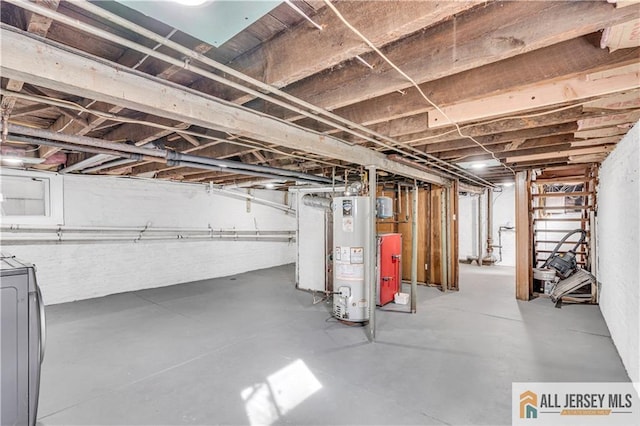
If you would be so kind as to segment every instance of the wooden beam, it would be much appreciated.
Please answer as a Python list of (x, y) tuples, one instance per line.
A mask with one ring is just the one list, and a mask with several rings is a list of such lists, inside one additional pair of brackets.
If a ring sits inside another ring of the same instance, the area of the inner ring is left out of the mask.
[[(637, 12), (629, 8), (617, 9), (612, 5), (602, 2), (492, 2), (408, 37), (403, 43), (394, 44), (382, 49), (395, 64), (419, 83), (431, 81), (539, 49), (597, 31), (608, 25), (624, 22), (636, 18)], [(334, 109), (407, 88), (411, 85), (376, 55), (371, 54), (362, 56), (369, 63), (374, 65), (373, 71), (355, 63), (288, 86), (288, 92), (323, 108)]]
[[(420, 85), (421, 89), (437, 104), (441, 106), (451, 105), (464, 100), (472, 100), (495, 94), (504, 93), (545, 80), (573, 77), (595, 69), (607, 69), (636, 62), (640, 53), (640, 49), (631, 49), (610, 54), (594, 45), (592, 37), (585, 36), (560, 43), (491, 63), (463, 72), (455, 73)], [(394, 92), (335, 110), (338, 114), (351, 120), (370, 126), (374, 129), (383, 131), (385, 127), (371, 126), (376, 123), (383, 123), (390, 120), (426, 113), (433, 110), (415, 89), (409, 89), (402, 92)], [(415, 123), (409, 131), (403, 132), (401, 127), (396, 127), (394, 136), (428, 130), (426, 120), (422, 129), (415, 129)]]
[[(504, 132), (483, 136), (476, 136), (475, 139), (482, 144), (486, 146), (490, 146), (518, 140), (544, 137), (561, 134), (573, 133), (577, 128), (576, 123), (565, 123), (558, 125), (548, 126), (510, 132)], [(476, 148), (480, 149), (477, 144), (468, 139), (458, 139), (445, 142), (435, 143), (431, 143), (423, 147), (424, 151), (431, 154), (468, 148)]]
[(220, 131), (229, 132), (295, 149), (342, 160), (365, 166), (374, 166), (381, 170), (426, 182), (448, 184), (449, 180), (432, 173), (390, 160), (385, 155), (360, 146), (353, 146), (334, 138), (310, 132), (304, 129), (292, 126), (267, 116), (234, 106), (150, 76), (144, 76), (111, 63), (97, 60), (81, 52), (59, 47), (50, 41), (38, 40), (17, 32), (3, 28), (1, 32), (2, 40), (3, 60), (0, 69), (5, 77), (27, 80), (33, 84), (67, 93), (86, 96), (104, 102)]
[(515, 181), (516, 217), (515, 216), (516, 238), (516, 286), (515, 293), (518, 300), (528, 301), (532, 292), (532, 276), (531, 233), (529, 193), (529, 184), (527, 176), (527, 172), (517, 172)]
[(602, 110), (620, 110), (640, 108), (640, 90), (631, 90), (617, 95), (613, 97), (609, 97), (592, 101), (582, 107), (585, 111)]
[(562, 150), (555, 150), (548, 152), (537, 154), (519, 156), (507, 157), (505, 162), (509, 163), (527, 161), (540, 160), (550, 158), (554, 158), (566, 156), (571, 156), (591, 154), (603, 154), (608, 153), (614, 149), (616, 145), (604, 145), (602, 146)]
[[(83, 136), (94, 130), (105, 122), (110, 119), (98, 116), (89, 116), (88, 121), (75, 118), (66, 115), (58, 118), (51, 127), (52, 130), (57, 131), (64, 128), (67, 133)], [(143, 55), (138, 52), (131, 50), (127, 50), (118, 61), (121, 65), (137, 69), (142, 63)], [(124, 109), (120, 106), (101, 103), (92, 105), (92, 109), (112, 114), (118, 114)], [(185, 68), (172, 65), (165, 64), (162, 71), (157, 75), (160, 78), (168, 79)], [(147, 142), (149, 137), (152, 140), (168, 135), (167, 131), (159, 130), (152, 136), (148, 136), (135, 141), (143, 144)], [(59, 150), (59, 148), (48, 147), (42, 146), (40, 153), (41, 158), (46, 158)], [(198, 52), (204, 54), (214, 47), (204, 43), (197, 43), (193, 49)]]
[(180, 133), (180, 136), (185, 140), (194, 146), (200, 146), (200, 141), (196, 138), (190, 135), (182, 133)]
[[(27, 27), (27, 31), (45, 38), (53, 20), (39, 15), (28, 12)], [(5, 96), (0, 103), (0, 110), (5, 114), (10, 114), (14, 106), (15, 106), (16, 98), (11, 96)], [(5, 87), (10, 91), (21, 92), (24, 82), (13, 79), (9, 79)], [(35, 3), (55, 11), (58, 7), (60, 0), (35, 0)]]
[(574, 136), (579, 139), (600, 138), (626, 134), (629, 130), (628, 127), (620, 127), (616, 126), (616, 127), (601, 128), (597, 129), (580, 131), (574, 133)]
[(460, 103), (442, 108), (443, 113), (435, 111), (429, 113), (429, 126), (433, 128), (450, 124), (449, 119), (459, 123), (463, 122), (474, 121), (536, 109), (569, 102), (575, 102), (595, 97), (637, 88), (639, 79), (640, 66), (637, 62), (635, 71), (627, 72), (627, 68), (619, 68), (626, 73), (605, 78), (594, 80), (588, 80), (589, 75), (556, 81), (539, 83), (504, 94), (486, 97), (482, 99)]
[(609, 144), (616, 144), (621, 140), (622, 136), (613, 136), (609, 137), (590, 139), (579, 141), (571, 142), (571, 147), (582, 147), (602, 145)]
[(10, 118), (15, 118), (26, 115), (33, 115), (39, 112), (41, 112), (49, 109), (54, 108), (53, 106), (44, 104), (36, 104), (34, 105), (26, 106), (18, 109), (14, 109), (10, 114)]
[(582, 119), (577, 121), (579, 131), (596, 128), (613, 126), (614, 125), (634, 123), (640, 119), (640, 109), (619, 114), (602, 115), (604, 116), (596, 117)]
[[(372, 50), (343, 24), (335, 14), (327, 8), (323, 8), (312, 19), (324, 28), (320, 31), (304, 22), (292, 29), (282, 32), (277, 36), (235, 59), (229, 65), (243, 73), (277, 87), (283, 87)], [(371, 2), (347, 1), (338, 5), (344, 16), (355, 26), (362, 29), (363, 33), (377, 46), (384, 46), (419, 30), (439, 22), (482, 3), (482, 1), (449, 2)], [(215, 94), (225, 99), (240, 103), (248, 102), (252, 97), (244, 95), (237, 96), (238, 92), (203, 81), (197, 84), (196, 89)], [(365, 68), (362, 64), (354, 62), (353, 67)]]

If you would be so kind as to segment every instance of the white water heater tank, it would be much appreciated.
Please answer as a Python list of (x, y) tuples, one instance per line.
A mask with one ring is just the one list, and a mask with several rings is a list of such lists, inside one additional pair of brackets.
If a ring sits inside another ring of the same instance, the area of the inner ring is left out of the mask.
[(368, 250), (375, 249), (368, 246), (373, 216), (370, 210), (370, 201), (369, 197), (353, 196), (334, 198), (332, 203), (333, 215), (333, 244), (334, 248), (333, 259), (333, 287), (335, 293), (333, 299), (333, 315), (338, 319), (353, 322), (364, 322), (369, 320), (369, 298), (367, 282), (368, 276)]

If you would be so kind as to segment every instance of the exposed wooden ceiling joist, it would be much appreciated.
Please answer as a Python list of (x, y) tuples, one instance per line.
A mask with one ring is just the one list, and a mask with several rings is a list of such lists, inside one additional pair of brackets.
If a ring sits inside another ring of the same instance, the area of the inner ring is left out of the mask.
[(384, 155), (360, 146), (352, 146), (333, 138), (315, 134), (302, 128), (293, 127), (267, 116), (254, 113), (220, 102), (214, 98), (202, 96), (195, 92), (126, 70), (107, 63), (101, 63), (77, 51), (73, 52), (43, 41), (2, 28), (2, 47), (5, 54), (1, 67), (3, 75), (13, 78), (25, 79), (37, 85), (72, 94), (85, 95), (97, 100), (130, 108), (167, 118), (175, 119), (204, 127), (258, 138), (273, 143), (367, 166), (371, 165), (383, 170), (422, 181), (443, 184), (448, 183), (441, 176), (391, 161)]

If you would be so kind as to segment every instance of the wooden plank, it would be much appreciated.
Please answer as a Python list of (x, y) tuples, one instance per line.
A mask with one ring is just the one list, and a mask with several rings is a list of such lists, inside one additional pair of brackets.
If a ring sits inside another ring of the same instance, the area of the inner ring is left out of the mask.
[[(616, 10), (612, 5), (600, 2), (492, 2), (451, 19), (407, 38), (402, 44), (390, 46), (383, 50), (395, 64), (419, 83), (430, 81), (545, 47), (597, 31), (605, 26), (630, 20), (636, 18), (636, 12), (628, 9)], [(397, 72), (385, 64), (375, 55), (363, 55), (364, 59), (375, 67), (375, 71), (352, 67), (346, 67), (304, 81), (291, 87), (291, 93), (316, 105), (331, 109), (362, 101), (409, 87), (409, 83), (398, 77)], [(415, 52), (428, 52), (428, 56), (422, 55)], [(353, 96), (344, 96), (347, 90)]]
[(574, 101), (578, 101), (631, 89), (638, 88), (640, 63), (633, 72), (613, 76), (607, 79), (587, 80), (582, 76), (551, 82), (535, 84), (529, 87), (517, 89), (505, 94), (490, 96), (481, 99), (459, 103), (442, 108), (443, 113), (435, 111), (429, 113), (429, 125), (432, 129), (450, 124), (449, 119), (459, 123), (490, 118)]
[[(429, 234), (429, 216), (427, 208), (427, 192), (423, 189), (419, 189), (418, 196), (418, 253), (417, 257), (418, 269), (417, 281), (421, 283), (428, 283), (427, 271), (424, 266), (429, 260), (427, 246), (427, 242)], [(401, 222), (397, 224), (397, 232), (402, 234), (403, 247), (402, 260), (402, 270), (403, 280), (411, 280), (411, 261), (412, 233), (411, 228), (412, 212), (410, 208), (408, 214), (410, 219), (406, 222)], [(411, 191), (408, 197), (412, 197)]]
[(608, 127), (621, 124), (634, 123), (640, 119), (640, 110), (633, 111), (629, 111), (621, 114), (615, 114), (605, 115), (598, 117), (586, 118), (577, 121), (578, 127), (578, 131), (603, 127)]
[[(561, 241), (559, 240), (536, 240), (535, 244), (557, 244)], [(562, 245), (567, 245), (571, 244), (575, 245), (578, 241), (566, 241), (562, 243), (564, 244)], [(585, 241), (584, 241), (580, 244), (589, 244)]]
[[(534, 223), (539, 222), (580, 222), (584, 223), (588, 222), (588, 219), (580, 218), (535, 218), (533, 219)], [(563, 208), (568, 209), (572, 208), (570, 207), (572, 206), (566, 206)]]
[(580, 139), (601, 138), (622, 135), (626, 134), (628, 132), (628, 128), (623, 128), (617, 126), (613, 127), (579, 131), (574, 133), (575, 137)]
[[(501, 144), (521, 140), (573, 133), (578, 128), (575, 123), (570, 122), (557, 125), (545, 126), (532, 129), (528, 129), (509, 132), (504, 132), (483, 136), (477, 136), (475, 139), (480, 143), (486, 146)], [(468, 139), (457, 139), (444, 142), (434, 143), (429, 143), (421, 149), (428, 153), (433, 153), (457, 150), (467, 148), (478, 148), (477, 144)], [(418, 145), (415, 146), (420, 149)]]
[(602, 138), (588, 139), (580, 141), (571, 142), (571, 147), (582, 147), (602, 145), (609, 144), (616, 144), (622, 139), (622, 135), (617, 136), (607, 137)]
[[(45, 37), (51, 25), (52, 20), (43, 16), (27, 12), (27, 21), (26, 26), (27, 31), (42, 37)], [(0, 103), (0, 109), (6, 114), (10, 114), (16, 102), (16, 98), (11, 96), (5, 96)], [(9, 79), (6, 84), (6, 88), (11, 91), (20, 92), (22, 89), (24, 82), (16, 79)], [(59, 7), (60, 0), (37, 0), (36, 3), (50, 9), (55, 10)]]
[(602, 99), (598, 99), (590, 102), (583, 107), (585, 111), (612, 110), (620, 110), (640, 108), (640, 91), (634, 90), (619, 94), (613, 97), (609, 97)]
[[(566, 234), (573, 231), (575, 229), (534, 229), (533, 232), (536, 233), (559, 233)], [(586, 232), (589, 234), (589, 231)]]
[(518, 300), (529, 301), (532, 290), (532, 271), (531, 252), (532, 246), (530, 236), (530, 232), (529, 185), (527, 177), (527, 172), (517, 172), (515, 180), (515, 185), (516, 213), (515, 217), (516, 237), (516, 286), (515, 293)]
[[(281, 33), (269, 41), (235, 59), (229, 65), (245, 74), (278, 87), (283, 87), (369, 51), (369, 47), (365, 44), (347, 28), (331, 10), (324, 8), (313, 17), (314, 21), (325, 28), (322, 32), (305, 22), (293, 29)], [(346, 18), (366, 35), (376, 46), (383, 46), (425, 27), (431, 25), (472, 7), (482, 2), (473, 1), (469, 2), (344, 2), (337, 6)], [(245, 103), (253, 98), (244, 94), (239, 97), (232, 91), (222, 87), (222, 93), (217, 85), (202, 81), (195, 89), (209, 93), (213, 90), (224, 99)], [(354, 64), (354, 68), (362, 68), (361, 64)]]
[(568, 159), (568, 164), (582, 164), (601, 163), (606, 157), (609, 154), (607, 153), (603, 154), (593, 154), (569, 156)]
[(580, 210), (589, 209), (593, 207), (594, 206), (589, 205), (585, 205), (575, 206), (568, 205), (566, 206), (538, 206), (531, 208), (534, 210), (539, 210), (543, 211), (552, 210)]
[(68, 93), (86, 96), (94, 99), (166, 118), (173, 119), (207, 128), (241, 135), (295, 149), (366, 166), (372, 165), (381, 170), (422, 181), (444, 184), (447, 180), (435, 174), (388, 159), (385, 155), (361, 146), (354, 146), (337, 139), (311, 132), (301, 128), (292, 126), (270, 117), (225, 103), (215, 98), (202, 95), (188, 89), (169, 84), (164, 81), (141, 75), (111, 63), (101, 62), (83, 54), (58, 47), (50, 42), (36, 39), (2, 28), (2, 38), (3, 60), (0, 69), (5, 77), (26, 79), (33, 84)]
[(458, 195), (459, 189), (459, 184), (457, 180), (455, 180), (449, 189), (449, 198), (450, 202), (449, 215), (451, 229), (450, 236), (449, 245), (451, 249), (449, 253), (449, 270), (451, 271), (449, 275), (449, 289), (454, 290), (459, 290), (459, 234), (459, 199)]
[[(581, 37), (471, 69), (467, 71), (444, 76), (420, 85), (421, 89), (437, 104), (441, 106), (451, 105), (461, 101), (479, 99), (486, 96), (507, 92), (542, 81), (553, 79), (568, 78), (594, 70), (616, 67), (637, 61), (640, 49), (633, 49), (629, 52), (621, 51), (610, 54), (594, 45), (590, 37)], [(403, 90), (403, 93), (393, 92), (341, 108), (337, 109), (336, 113), (351, 120), (370, 126), (377, 130), (384, 131), (383, 127), (372, 126), (376, 122), (383, 126), (386, 121), (427, 113), (433, 110), (416, 90)], [(404, 134), (428, 130), (428, 122), (424, 122), (423, 129), (412, 128)], [(399, 126), (394, 136), (401, 135)]]
[(572, 196), (570, 197), (579, 196), (587, 196), (593, 194), (590, 192), (580, 191), (582, 192), (551, 192), (536, 194), (532, 194), (533, 197), (565, 197)]
[(609, 48), (610, 53), (620, 49), (637, 47), (640, 42), (638, 35), (640, 32), (640, 18), (620, 24), (609, 27), (604, 30), (600, 44), (602, 48)]
[(539, 177), (532, 181), (532, 184), (554, 184), (558, 183), (567, 184), (581, 184), (587, 182), (587, 178), (583, 176), (558, 176), (560, 177), (540, 178)]
[(521, 156), (507, 157), (506, 160), (507, 163), (536, 160), (574, 155), (595, 154), (607, 153), (611, 151), (615, 148), (615, 145), (603, 145), (599, 146), (586, 148), (580, 148), (565, 150), (545, 152), (545, 153)]
[(430, 201), (431, 211), (430, 215), (431, 227), (429, 236), (431, 245), (429, 269), (429, 283), (442, 285), (444, 280), (443, 273), (443, 267), (442, 263), (446, 261), (442, 245), (442, 235), (446, 230), (442, 228), (442, 204), (444, 200), (444, 194), (445, 188), (433, 185), (431, 189), (430, 194)]

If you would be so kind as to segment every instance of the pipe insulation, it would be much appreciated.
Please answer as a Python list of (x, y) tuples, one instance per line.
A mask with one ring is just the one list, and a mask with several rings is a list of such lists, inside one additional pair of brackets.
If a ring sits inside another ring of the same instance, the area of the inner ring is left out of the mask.
[(331, 199), (327, 198), (308, 195), (305, 195), (302, 199), (303, 203), (308, 206), (313, 207), (329, 210), (331, 209)]

